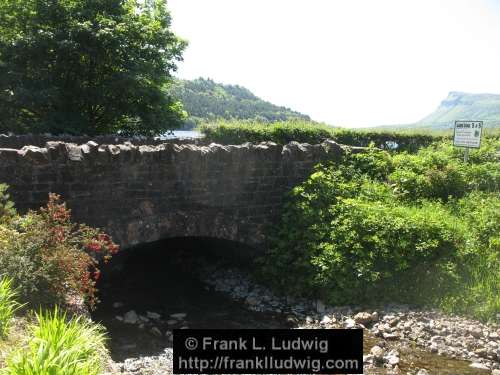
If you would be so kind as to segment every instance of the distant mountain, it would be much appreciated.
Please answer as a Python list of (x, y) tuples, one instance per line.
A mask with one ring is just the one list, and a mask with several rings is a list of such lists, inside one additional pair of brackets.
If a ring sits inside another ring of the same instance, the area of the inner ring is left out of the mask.
[(200, 121), (223, 119), (240, 119), (257, 120), (267, 122), (295, 119), (310, 120), (309, 116), (300, 113), (285, 107), (275, 105), (259, 98), (246, 88), (236, 85), (226, 85), (217, 83), (210, 79), (199, 78), (194, 80), (176, 80), (171, 93), (182, 102), (189, 115), (186, 127), (191, 127)]
[(455, 120), (482, 120), (487, 127), (496, 127), (500, 126), (500, 95), (496, 94), (472, 94), (460, 92), (450, 92), (446, 99), (444, 99), (435, 111), (415, 124), (415, 127), (431, 127), (436, 129), (441, 128), (443, 129), (453, 127)]

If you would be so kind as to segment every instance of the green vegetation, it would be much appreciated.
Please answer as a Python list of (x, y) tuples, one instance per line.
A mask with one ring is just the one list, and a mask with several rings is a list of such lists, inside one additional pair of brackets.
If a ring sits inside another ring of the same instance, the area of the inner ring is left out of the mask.
[(186, 43), (174, 35), (170, 29), (171, 18), (163, 0), (111, 0), (107, 1), (77, 0), (44, 1), (36, 0), (2, 0), (0, 4), (0, 126), (0, 132), (28, 133), (83, 134), (91, 135), (117, 133), (128, 135), (158, 135), (181, 124), (184, 113), (181, 104), (168, 95), (168, 89), (172, 81), (171, 74), (175, 69)]
[(8, 220), (14, 216), (15, 214), (14, 204), (9, 199), (9, 195), (6, 193), (7, 187), (5, 184), (0, 184), (0, 222)]
[(328, 138), (342, 144), (365, 147), (373, 143), (382, 149), (415, 152), (421, 147), (444, 138), (427, 134), (403, 134), (395, 132), (363, 131), (335, 128), (326, 125), (296, 120), (292, 121), (277, 122), (268, 124), (256, 121), (220, 121), (216, 123), (200, 125), (199, 129), (209, 141), (225, 144), (240, 144), (246, 142), (255, 142), (272, 141), (282, 145), (292, 141), (311, 143), (318, 143)]
[(21, 306), (17, 301), (17, 291), (12, 288), (12, 280), (6, 277), (2, 277), (0, 280), (0, 339), (5, 338), (9, 332), (10, 326), (15, 313)]
[(265, 279), (280, 291), (297, 295), (321, 298), (333, 304), (373, 304), (396, 301), (412, 304), (440, 306), (446, 310), (468, 314), (484, 319), (494, 319), (500, 308), (500, 165), (498, 161), (499, 140), (489, 139), (484, 142), (482, 148), (471, 152), (470, 164), (465, 165), (462, 160), (462, 151), (451, 147), (448, 142), (440, 142), (419, 150), (416, 154), (391, 154), (371, 147), (370, 152), (348, 155), (338, 164), (319, 166), (306, 182), (296, 187), (290, 195), (282, 220), (272, 234), (270, 250), (261, 260), (261, 273)]
[(190, 117), (185, 124), (185, 128), (191, 128), (200, 123), (222, 119), (229, 120), (233, 119), (246, 120), (251, 120), (263, 122), (285, 121), (295, 119), (310, 121), (309, 117), (298, 112), (293, 111), (285, 107), (277, 106), (261, 99), (256, 96), (247, 89), (237, 85), (225, 85), (217, 83), (209, 79), (198, 78), (194, 80), (177, 80), (172, 88), (172, 95), (180, 100)]
[[(0, 374), (11, 375), (82, 375), (99, 374), (104, 369), (106, 354), (104, 329), (80, 316), (69, 319), (56, 305), (66, 306), (73, 304), (81, 297), (92, 307), (97, 303), (95, 283), (99, 276), (98, 260), (108, 261), (118, 248), (107, 235), (94, 228), (73, 224), (70, 219), (70, 212), (56, 195), (50, 195), (48, 206), (22, 216), (17, 214), (8, 198), (5, 185), (0, 186)], [(31, 311), (24, 317), (15, 316), (16, 311), (25, 306), (31, 307), (49, 307), (47, 311), (36, 314), (36, 323), (27, 327)]]
[(106, 338), (103, 327), (95, 324), (79, 316), (68, 320), (65, 313), (61, 313), (57, 308), (52, 312), (41, 312), (36, 315), (37, 323), (30, 327), (30, 341), (27, 348), (20, 348), (11, 353), (7, 361), (7, 366), (1, 374), (10, 375), (99, 375), (103, 369), (104, 359), (106, 352), (105, 344)]
[(314, 143), (318, 143), (327, 138), (331, 138), (334, 132), (334, 128), (324, 125), (320, 125), (305, 121), (297, 121), (275, 122), (270, 124), (257, 121), (218, 121), (217, 123), (213, 123), (202, 125), (199, 128), (207, 140), (224, 144), (239, 144), (247, 142), (252, 142), (256, 143), (260, 142), (269, 141), (275, 142), (281, 144), (285, 144), (291, 141)]
[(54, 304), (65, 304), (70, 296), (81, 296), (92, 307), (97, 302), (95, 284), (100, 275), (98, 259), (103, 259), (106, 263), (118, 249), (109, 236), (96, 229), (83, 225), (78, 225), (71, 222), (70, 212), (56, 195), (50, 195), (48, 204), (38, 212), (31, 212), (22, 216), (16, 215), (0, 220), (0, 276), (5, 275), (11, 278), (14, 286), (18, 290), (20, 299), (33, 307)]

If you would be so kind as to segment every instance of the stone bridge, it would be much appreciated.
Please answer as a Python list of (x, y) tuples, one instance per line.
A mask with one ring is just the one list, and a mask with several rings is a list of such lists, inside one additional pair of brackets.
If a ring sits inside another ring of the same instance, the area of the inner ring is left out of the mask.
[(250, 144), (223, 146), (215, 143), (205, 146), (166, 143), (154, 145), (112, 144), (98, 144), (92, 141), (81, 144), (51, 141), (42, 147), (0, 148), (0, 182), (10, 185), (9, 192), (20, 212), (38, 208), (46, 203), (49, 191), (60, 194), (72, 210), (75, 220), (105, 229), (122, 248), (166, 238), (192, 236), (216, 238), (237, 241), (257, 248), (265, 246), (265, 229), (279, 217), (285, 193), (309, 176), (315, 164), (322, 161), (338, 159), (346, 148), (331, 141), (313, 145), (293, 142), (283, 146), (272, 143)]

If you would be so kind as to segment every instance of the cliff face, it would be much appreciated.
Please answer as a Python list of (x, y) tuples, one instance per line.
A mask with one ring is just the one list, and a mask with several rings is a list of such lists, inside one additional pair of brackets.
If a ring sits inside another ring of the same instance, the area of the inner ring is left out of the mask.
[(494, 94), (472, 94), (460, 92), (450, 92), (435, 111), (417, 123), (419, 125), (431, 126), (438, 128), (448, 128), (453, 126), (455, 120), (480, 120), (484, 121), (485, 125), (489, 127), (495, 127), (500, 126), (500, 95)]

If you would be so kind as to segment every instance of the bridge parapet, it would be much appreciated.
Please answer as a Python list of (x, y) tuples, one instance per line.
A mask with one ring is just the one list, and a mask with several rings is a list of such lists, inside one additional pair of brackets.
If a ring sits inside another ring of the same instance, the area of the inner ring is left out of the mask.
[(124, 247), (170, 237), (197, 236), (220, 238), (237, 241), (253, 246), (260, 247), (265, 245), (265, 228), (276, 220), (282, 207), (284, 193), (308, 177), (315, 165), (322, 161), (339, 159), (346, 148), (330, 140), (314, 145), (293, 142), (282, 146), (271, 142), (257, 144), (227, 145), (212, 144), (205, 146), (166, 143), (157, 145), (134, 145), (130, 143), (105, 145), (89, 142), (80, 145), (61, 142), (47, 142), (45, 147), (25, 146), (20, 149), (0, 149), (0, 182), (10, 185), (10, 193), (20, 212), (45, 205), (49, 191), (60, 194), (72, 210), (76, 220), (105, 229)]

